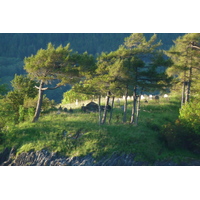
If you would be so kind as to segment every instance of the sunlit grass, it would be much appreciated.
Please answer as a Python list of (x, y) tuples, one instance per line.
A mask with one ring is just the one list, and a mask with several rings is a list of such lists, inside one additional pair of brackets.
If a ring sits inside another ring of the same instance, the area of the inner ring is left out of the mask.
[[(99, 125), (98, 120), (98, 113), (81, 113), (79, 108), (72, 113), (65, 113), (57, 114), (55, 111), (49, 114), (43, 115), (37, 123), (24, 122), (12, 127), (5, 131), (6, 139), (4, 146), (16, 146), (18, 150), (18, 153), (31, 151), (32, 149), (37, 151), (45, 148), (50, 151), (57, 152), (62, 155), (71, 156), (83, 156), (91, 153), (94, 157), (98, 158), (104, 155), (108, 155), (114, 152), (123, 153), (131, 153), (137, 155), (136, 159), (141, 160), (145, 160), (152, 162), (170, 157), (173, 152), (169, 152), (159, 139), (159, 131), (162, 125), (174, 120), (178, 117), (179, 105), (176, 101), (169, 102), (162, 102), (158, 103), (152, 102), (148, 104), (142, 103), (141, 106), (138, 126), (135, 126), (128, 123), (123, 125), (121, 118), (119, 122), (115, 116), (119, 114), (122, 119), (122, 112), (121, 108), (116, 106), (113, 111), (113, 117), (111, 124)], [(130, 116), (131, 103), (129, 101), (129, 111), (127, 116)]]

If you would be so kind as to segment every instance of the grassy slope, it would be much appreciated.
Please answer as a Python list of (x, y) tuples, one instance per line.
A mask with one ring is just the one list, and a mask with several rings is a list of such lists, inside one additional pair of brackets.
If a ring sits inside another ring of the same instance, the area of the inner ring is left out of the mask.
[[(19, 153), (33, 149), (38, 150), (45, 148), (55, 152), (59, 152), (64, 155), (71, 156), (78, 156), (85, 155), (89, 153), (93, 153), (93, 156), (98, 157), (106, 154), (110, 154), (114, 152), (137, 153), (137, 159), (151, 161), (167, 159), (171, 159), (178, 160), (183, 158), (181, 157), (195, 157), (187, 151), (169, 151), (159, 139), (159, 131), (162, 125), (174, 120), (178, 117), (179, 105), (176, 101), (165, 102), (163, 101), (158, 104), (152, 101), (148, 104), (142, 103), (141, 108), (139, 123), (138, 127), (128, 124), (123, 124), (117, 121), (116, 115), (121, 115), (122, 112), (119, 106), (116, 106), (113, 112), (113, 118), (112, 123), (101, 126), (98, 125), (98, 113), (89, 113), (91, 114), (82, 113), (77, 108), (72, 114), (66, 113), (56, 114), (58, 113), (52, 113), (42, 116), (39, 122), (35, 123), (25, 122), (14, 127), (10, 127), (6, 132), (6, 145), (1, 146), (1, 150), (7, 146), (17, 146)], [(67, 132), (67, 136), (63, 137), (63, 132)], [(78, 134), (80, 134), (80, 138), (76, 139), (75, 138)], [(130, 113), (130, 105), (129, 106), (129, 115)]]

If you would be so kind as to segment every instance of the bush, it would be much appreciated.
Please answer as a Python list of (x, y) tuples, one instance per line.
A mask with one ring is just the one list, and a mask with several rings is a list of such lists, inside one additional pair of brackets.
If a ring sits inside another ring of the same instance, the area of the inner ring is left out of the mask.
[(184, 126), (188, 128), (193, 130), (196, 134), (200, 134), (200, 102), (197, 98), (196, 100), (195, 100), (191, 102), (186, 104), (181, 108), (180, 113), (179, 119), (184, 123)]
[(160, 139), (165, 142), (166, 146), (170, 149), (173, 150), (178, 148), (182, 149), (186, 149), (195, 153), (200, 153), (200, 135), (196, 133), (193, 129), (191, 129), (187, 126), (181, 120), (177, 120), (173, 123), (170, 123), (166, 125), (164, 125), (161, 131), (160, 130), (161, 135)]
[(197, 98), (189, 103), (186, 103), (180, 110), (179, 118), (175, 122), (164, 125), (161, 131), (161, 140), (164, 140), (168, 148), (173, 149), (178, 148), (182, 148), (187, 149), (193, 152), (198, 153), (200, 152), (200, 122), (199, 124), (200, 118), (200, 102)]

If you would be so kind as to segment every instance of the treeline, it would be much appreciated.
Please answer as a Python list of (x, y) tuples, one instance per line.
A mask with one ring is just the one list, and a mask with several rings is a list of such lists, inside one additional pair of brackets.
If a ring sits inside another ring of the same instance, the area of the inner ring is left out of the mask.
[[(130, 36), (130, 33), (10, 33), (4, 34), (6, 33), (0, 33), (0, 57), (16, 57), (22, 60), (26, 57), (36, 53), (38, 49), (42, 48), (46, 48), (47, 44), (50, 42), (57, 46), (61, 44), (64, 46), (69, 43), (71, 44), (71, 48), (81, 53), (86, 51), (90, 54), (95, 55), (102, 52), (109, 52), (117, 49), (119, 45), (123, 43), (124, 38)], [(162, 40), (163, 45), (162, 48), (165, 49), (169, 49), (173, 44), (173, 40), (185, 33), (157, 33), (158, 40)], [(146, 33), (145, 36), (148, 40), (153, 34), (151, 33)]]
[[(64, 46), (70, 43), (72, 49), (81, 53), (86, 51), (90, 54), (96, 56), (103, 52), (108, 52), (115, 51), (123, 42), (125, 37), (132, 35), (128, 33), (1, 33), (0, 36), (0, 83), (2, 84), (6, 83), (11, 90), (12, 88), (10, 82), (14, 77), (15, 74), (19, 75), (25, 73), (25, 70), (23, 68), (23, 62), (24, 58), (32, 55), (35, 55), (40, 48), (46, 49), (48, 43), (51, 42), (53, 45), (58, 46), (61, 44)], [(173, 44), (173, 40), (182, 35), (185, 35), (182, 33), (157, 33), (157, 39), (162, 41), (163, 45), (158, 48), (165, 49), (169, 49)], [(61, 102), (62, 97), (62, 93), (69, 90), (70, 86), (64, 87), (63, 85), (59, 90), (53, 91), (48, 91), (47, 94), (48, 98), (53, 99), (57, 102)], [(145, 36), (148, 40), (154, 34), (150, 33), (146, 33)]]

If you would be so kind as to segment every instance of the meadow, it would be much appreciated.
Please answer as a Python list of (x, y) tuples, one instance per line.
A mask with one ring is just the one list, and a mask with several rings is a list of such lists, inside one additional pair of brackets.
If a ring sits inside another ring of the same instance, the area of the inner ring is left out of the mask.
[[(76, 156), (83, 156), (90, 153), (97, 159), (105, 155), (110, 155), (114, 152), (123, 153), (131, 153), (135, 154), (138, 161), (144, 161), (153, 162), (161, 160), (173, 160), (177, 162), (186, 158), (196, 158), (196, 155), (184, 149), (168, 149), (161, 137), (160, 132), (163, 126), (176, 120), (179, 114), (180, 103), (178, 99), (172, 98), (168, 101), (161, 99), (159, 103), (152, 100), (147, 103), (142, 102), (141, 105), (139, 118), (139, 122), (137, 126), (127, 123), (126, 124), (122, 123), (122, 109), (123, 101), (119, 105), (116, 103), (113, 110), (113, 117), (110, 124), (99, 125), (98, 120), (99, 118), (98, 113), (83, 113), (80, 108), (81, 104), (77, 105), (64, 105), (73, 108), (73, 113), (53, 111), (42, 115), (40, 119), (37, 123), (32, 123), (27, 121), (16, 125), (7, 126), (3, 131), (4, 137), (4, 141), (0, 148), (0, 152), (6, 147), (11, 147), (15, 146), (17, 149), (17, 154), (34, 150), (36, 151), (46, 149), (50, 151), (57, 152), (62, 155), (71, 157)], [(131, 101), (129, 101), (127, 119), (131, 114)], [(120, 115), (120, 119), (116, 117)]]

